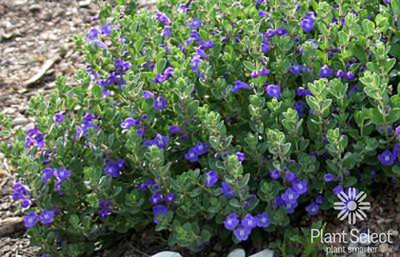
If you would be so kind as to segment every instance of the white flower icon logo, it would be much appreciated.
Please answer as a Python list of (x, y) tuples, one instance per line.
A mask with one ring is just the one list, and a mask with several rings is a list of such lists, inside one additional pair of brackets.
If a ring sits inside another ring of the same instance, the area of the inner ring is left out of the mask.
[(364, 211), (370, 209), (371, 206), (369, 202), (362, 202), (368, 196), (362, 191), (358, 193), (356, 188), (348, 188), (347, 194), (342, 191), (337, 195), (341, 202), (334, 202), (334, 210), (341, 210), (339, 214), (338, 213), (338, 218), (341, 220), (348, 218), (348, 223), (352, 225), (356, 223), (357, 218), (362, 221), (368, 217)]

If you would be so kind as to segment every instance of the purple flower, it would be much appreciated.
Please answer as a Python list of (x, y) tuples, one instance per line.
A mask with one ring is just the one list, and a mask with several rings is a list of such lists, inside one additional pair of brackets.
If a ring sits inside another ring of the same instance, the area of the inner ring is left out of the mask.
[(155, 205), (162, 202), (164, 198), (160, 192), (161, 191), (158, 191), (154, 192), (151, 196), (149, 200), (151, 204)]
[(191, 162), (197, 162), (198, 160), (198, 154), (194, 152), (194, 151), (190, 149), (185, 155), (185, 159)]
[(297, 177), (295, 173), (290, 171), (288, 172), (287, 172), (285, 176), (285, 180), (290, 183), (290, 182), (294, 181)]
[(271, 48), (270, 43), (269, 45), (269, 41), (264, 41), (263, 43), (262, 41), (261, 49), (262, 53), (267, 53)]
[(172, 134), (179, 134), (183, 132), (183, 129), (180, 127), (175, 125), (171, 125), (169, 128), (169, 133)]
[(246, 90), (250, 90), (253, 88), (246, 83), (241, 81), (235, 81), (234, 83), (234, 87), (230, 90), (235, 93), (236, 93), (240, 90), (242, 89)]
[(305, 209), (308, 213), (308, 214), (312, 216), (318, 214), (319, 210), (319, 205), (314, 202), (311, 202)]
[(126, 129), (128, 129), (134, 126), (136, 127), (140, 125), (140, 121), (137, 120), (130, 117), (127, 118), (120, 124), (121, 128)]
[(94, 41), (93, 44), (94, 45), (98, 47), (103, 48), (103, 49), (108, 48), (107, 44), (104, 43), (100, 41)]
[(212, 40), (204, 41), (203, 40), (199, 42), (198, 43), (201, 49), (205, 50), (213, 48), (215, 45), (215, 44)]
[(378, 155), (378, 159), (381, 164), (385, 166), (391, 166), (393, 165), (396, 158), (396, 156), (394, 156), (390, 150), (385, 150), (384, 152)]
[(323, 65), (320, 69), (320, 70), (319, 74), (321, 78), (326, 78), (330, 77), (333, 73), (333, 69), (331, 68), (327, 65)]
[(276, 180), (280, 178), (281, 176), (281, 174), (279, 170), (275, 169), (276, 170), (271, 171), (269, 174), (272, 179)]
[(304, 87), (300, 87), (296, 89), (296, 95), (300, 97), (309, 96), (307, 95), (312, 95), (311, 91), (308, 89), (302, 88)]
[(38, 215), (37, 214), (33, 212), (29, 212), (23, 219), (25, 226), (25, 227), (30, 228), (36, 225), (38, 219)]
[(164, 72), (164, 77), (165, 75), (166, 79), (169, 79), (171, 77), (175, 70), (173, 67), (168, 67)]
[(171, 27), (169, 26), (165, 26), (162, 34), (164, 36), (162, 37), (166, 37), (167, 38), (172, 36)]
[(298, 76), (303, 70), (304, 66), (299, 64), (296, 62), (294, 63), (293, 64), (290, 68), (289, 67), (290, 72), (296, 76)]
[(211, 187), (217, 183), (218, 179), (218, 173), (215, 171), (212, 170), (208, 172), (205, 175), (205, 186), (207, 187)]
[(154, 105), (153, 105), (156, 110), (161, 110), (165, 109), (168, 103), (168, 102), (164, 97), (160, 96), (156, 98), (154, 102)]
[(53, 118), (53, 122), (55, 123), (59, 123), (63, 121), (64, 119), (64, 112), (62, 111), (57, 113), (56, 113)]
[(50, 178), (54, 176), (54, 169), (50, 168), (47, 168), (43, 169), (41, 177), (42, 177), (42, 182), (46, 184)]
[(308, 185), (307, 181), (299, 179), (297, 179), (293, 182), (292, 186), (293, 190), (297, 192), (297, 193), (301, 195), (307, 192), (308, 190)]
[(396, 136), (400, 136), (400, 125), (398, 126), (397, 126), (394, 132), (395, 137)]
[(263, 228), (267, 228), (270, 224), (270, 219), (269, 215), (265, 212), (263, 212), (259, 214), (256, 217), (256, 221), (257, 227)]
[(93, 120), (94, 118), (95, 120), (95, 115), (92, 113), (88, 113), (86, 114), (85, 114), (83, 118), (85, 120), (83, 121), (89, 122)]
[(146, 180), (146, 181), (142, 183), (137, 186), (138, 189), (143, 191), (148, 189), (151, 186), (155, 184), (154, 180), (150, 179)]
[(160, 222), (157, 217), (157, 216), (161, 215), (165, 215), (167, 214), (169, 210), (168, 207), (167, 207), (163, 205), (157, 205), (153, 207), (153, 215), (155, 216), (154, 218), (154, 222), (155, 224), (159, 224)]
[(305, 113), (304, 111), (307, 105), (305, 102), (300, 100), (301, 101), (296, 101), (293, 107), (296, 110), (300, 117), (302, 117), (306, 114)]
[(166, 79), (166, 78), (164, 74), (162, 73), (158, 74), (155, 76), (154, 82), (157, 83), (161, 83), (167, 80)]
[(270, 97), (279, 98), (280, 98), (281, 94), (281, 89), (279, 85), (275, 85), (271, 84), (265, 87), (265, 91)]
[(121, 174), (120, 168), (113, 162), (109, 161), (106, 161), (106, 166), (103, 170), (103, 171), (105, 174), (115, 178), (115, 177), (119, 177)]
[(268, 13), (267, 12), (263, 10), (259, 10), (259, 15), (261, 18), (267, 16)]
[(254, 78), (258, 78), (259, 76), (259, 72), (255, 70), (251, 72), (251, 77)]
[(62, 182), (66, 180), (70, 177), (71, 173), (72, 172), (64, 167), (62, 167), (60, 168), (59, 169), (54, 171), (54, 175), (58, 181)]
[(236, 152), (236, 156), (240, 162), (243, 162), (245, 160), (246, 156), (244, 152)]
[(206, 153), (208, 149), (208, 147), (205, 143), (201, 142), (198, 142), (196, 145), (191, 148), (191, 150), (197, 154), (197, 155), (201, 155)]
[(120, 71), (125, 72), (130, 69), (131, 65), (129, 62), (119, 59), (116, 59), (114, 62), (116, 69)]
[(336, 74), (336, 77), (339, 78), (344, 78), (346, 74), (345, 73), (343, 70), (338, 70)]
[(99, 203), (99, 209), (98, 214), (100, 218), (105, 218), (109, 216), (112, 212), (110, 206), (111, 206), (111, 202), (108, 200), (100, 200)]
[(186, 25), (194, 29), (196, 29), (202, 26), (202, 21), (196, 18), (193, 18), (191, 21), (186, 23)]
[(176, 195), (174, 193), (170, 192), (166, 194), (163, 198), (166, 202), (174, 202), (176, 198)]
[(267, 31), (263, 34), (268, 38), (270, 38), (276, 35), (276, 31), (272, 29), (267, 29)]
[(200, 58), (207, 59), (208, 59), (208, 55), (200, 48), (196, 48), (196, 55), (200, 57)]
[(110, 35), (112, 34), (112, 30), (117, 28), (115, 27), (117, 26), (112, 25), (114, 24), (109, 23), (106, 25), (101, 27), (101, 29), (102, 33), (106, 35)]
[(287, 210), (287, 213), (290, 214), (294, 213), (294, 211), (298, 205), (297, 201), (292, 201), (294, 202), (285, 202), (285, 204), (284, 204)]
[(336, 186), (335, 188), (333, 188), (332, 192), (336, 195), (340, 194), (339, 193), (344, 191), (342, 186), (340, 185)]
[(221, 184), (222, 188), (221, 186), (221, 193), (225, 196), (223, 197), (230, 198), (234, 197), (234, 193), (230, 185), (225, 181), (224, 180)]
[(270, 70), (266, 68), (262, 68), (260, 72), (260, 75), (263, 76), (267, 76), (270, 72)]
[(356, 77), (354, 73), (350, 71), (348, 72), (347, 72), (345, 76), (347, 80), (349, 80), (350, 81), (355, 79)]
[(120, 159), (115, 162), (116, 166), (120, 169), (124, 169), (126, 166), (126, 161), (122, 159)]
[(167, 136), (163, 136), (159, 134), (157, 134), (154, 139), (148, 140), (146, 140), (143, 144), (144, 146), (149, 147), (154, 145), (162, 149), (165, 149), (167, 146), (169, 142), (169, 137)]
[(391, 2), (391, 0), (383, 0), (383, 2), (387, 5), (389, 5)]
[(328, 182), (332, 182), (335, 178), (334, 175), (330, 173), (326, 173), (324, 176), (324, 181), (330, 183)]
[(154, 98), (154, 95), (151, 91), (145, 90), (143, 92), (144, 99), (149, 99)]
[(88, 32), (87, 37), (89, 40), (93, 40), (98, 37), (98, 35), (102, 34), (101, 33), (99, 29), (95, 28), (91, 28)]
[(44, 210), (40, 213), (39, 218), (41, 222), (41, 223), (46, 225), (51, 224), (54, 219), (55, 214), (54, 210)]
[(155, 18), (161, 23), (165, 25), (170, 25), (171, 23), (171, 22), (167, 16), (163, 13), (159, 11), (157, 11), (155, 15)]
[(24, 208), (29, 208), (31, 206), (32, 202), (28, 199), (23, 199), (20, 204), (21, 207)]
[(393, 149), (393, 154), (395, 159), (399, 154), (400, 152), (400, 144), (396, 144)]
[(308, 18), (306, 18), (301, 21), (300, 25), (302, 29), (305, 33), (309, 33), (314, 29), (315, 23), (314, 19)]
[(18, 182), (14, 184), (13, 188), (13, 192), (12, 197), (14, 201), (16, 201), (25, 198), (29, 193), (25, 186), (22, 183)]
[(276, 34), (280, 36), (286, 35), (288, 33), (287, 30), (281, 27), (278, 27), (276, 30)]
[(40, 150), (44, 145), (44, 138), (43, 134), (38, 130), (40, 129), (32, 128), (30, 129), (28, 129), (26, 138), (25, 143), (25, 147), (30, 147), (34, 145), (36, 145)]
[(247, 214), (243, 217), (241, 221), (241, 225), (245, 228), (250, 229), (250, 230), (256, 227), (257, 225), (257, 221), (252, 215), (248, 213), (249, 214)]
[(196, 74), (199, 78), (203, 79), (204, 77), (199, 67), (199, 65), (201, 62), (200, 56), (198, 55), (194, 55), (192, 59), (191, 60), (190, 64), (192, 69)]
[(224, 221), (224, 227), (228, 230), (233, 230), (238, 226), (239, 222), (238, 216), (234, 213), (230, 213), (232, 214), (227, 215)]
[(284, 193), (281, 196), (282, 200), (286, 202), (286, 203), (291, 202), (296, 202), (299, 196), (299, 195), (296, 191), (291, 188), (287, 188), (289, 189), (286, 189)]
[(251, 234), (251, 230), (243, 227), (243, 226), (240, 225), (239, 227), (234, 230), (234, 234), (237, 240), (240, 241), (246, 241), (250, 235)]
[(325, 201), (325, 197), (322, 195), (320, 194), (316, 196), (315, 201), (317, 204), (321, 204)]
[(54, 184), (54, 189), (59, 195), (63, 195), (64, 193), (61, 188), (62, 182), (63, 181), (56, 181), (55, 186)]

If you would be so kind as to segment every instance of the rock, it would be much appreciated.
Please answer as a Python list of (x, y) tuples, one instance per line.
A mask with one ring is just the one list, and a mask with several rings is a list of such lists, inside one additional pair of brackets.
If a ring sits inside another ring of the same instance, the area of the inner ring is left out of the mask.
[(236, 249), (232, 251), (231, 251), (228, 256), (229, 257), (245, 257), (246, 255), (245, 251), (242, 249)]
[(272, 257), (274, 256), (274, 252), (272, 250), (266, 249), (250, 256), (251, 257)]
[(91, 1), (92, 0), (83, 0), (79, 2), (79, 6), (82, 7), (86, 7), (90, 5)]
[(395, 220), (397, 224), (400, 224), (400, 214), (397, 214)]
[(23, 117), (18, 117), (16, 118), (12, 121), (12, 125), (15, 126), (21, 125), (25, 125), (30, 121), (27, 118)]
[(356, 257), (366, 257), (366, 254), (364, 253), (357, 253)]
[(179, 253), (175, 252), (167, 251), (163, 251), (165, 252), (161, 252), (156, 254), (150, 257), (182, 257)]
[(387, 253), (389, 250), (388, 244), (384, 243), (385, 244), (380, 244), (378, 250), (380, 253)]

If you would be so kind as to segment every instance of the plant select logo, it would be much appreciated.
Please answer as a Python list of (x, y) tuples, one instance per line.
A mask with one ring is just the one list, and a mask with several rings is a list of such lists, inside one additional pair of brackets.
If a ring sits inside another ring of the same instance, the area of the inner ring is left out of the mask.
[(368, 196), (362, 191), (358, 193), (356, 188), (348, 188), (347, 194), (342, 191), (337, 195), (341, 202), (334, 202), (334, 210), (341, 210), (337, 217), (341, 220), (348, 219), (348, 224), (354, 225), (357, 219), (363, 221), (368, 217), (364, 211), (370, 209), (371, 205), (369, 202), (362, 202)]

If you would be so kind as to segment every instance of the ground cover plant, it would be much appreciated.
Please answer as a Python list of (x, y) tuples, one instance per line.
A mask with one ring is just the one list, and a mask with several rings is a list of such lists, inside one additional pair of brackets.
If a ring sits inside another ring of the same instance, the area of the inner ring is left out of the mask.
[[(399, 174), (400, 98), (398, 93), (400, 46), (399, 23), (400, 1), (355, 1), (201, 0), (187, 2), (172, 0), (161, 1), (157, 12), (137, 12), (132, 2), (120, 0), (116, 6), (105, 5), (99, 15), (99, 25), (89, 30), (86, 37), (76, 37), (77, 48), (85, 53), (87, 65), (72, 78), (58, 77), (56, 88), (47, 102), (40, 95), (32, 98), (29, 113), (37, 120), (34, 128), (16, 133), (13, 145), (2, 143), (0, 148), (17, 168), (19, 181), (14, 185), (13, 200), (19, 201), (33, 242), (43, 246), (44, 253), (51, 256), (81, 256), (105, 247), (122, 236), (158, 230), (171, 244), (199, 252), (216, 240), (230, 244), (246, 241), (263, 244), (279, 251), (282, 255), (297, 254), (313, 255), (319, 246), (310, 244), (306, 229), (300, 229), (295, 223), (304, 215), (313, 216), (331, 208), (337, 193), (352, 185), (361, 190), (368, 190), (376, 183), (396, 183)], [(3, 135), (9, 134), (10, 121), (2, 115)]]

